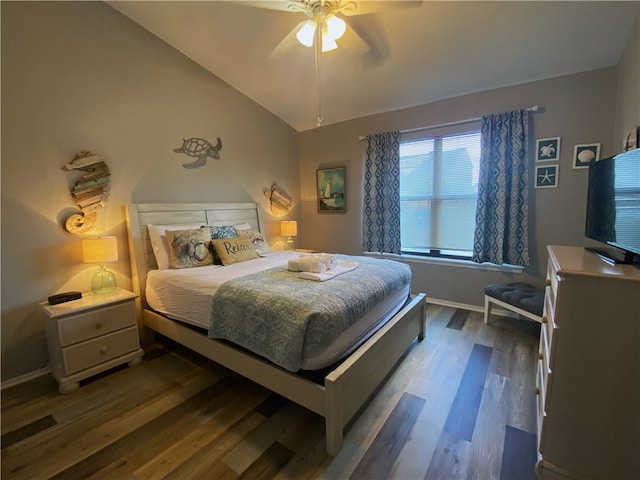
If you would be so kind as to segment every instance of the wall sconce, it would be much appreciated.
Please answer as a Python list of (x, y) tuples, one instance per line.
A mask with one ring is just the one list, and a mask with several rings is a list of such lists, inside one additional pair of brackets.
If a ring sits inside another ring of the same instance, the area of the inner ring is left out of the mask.
[(92, 277), (91, 286), (92, 292), (96, 294), (111, 292), (117, 289), (117, 283), (114, 274), (109, 271), (105, 268), (104, 263), (111, 262), (115, 262), (118, 260), (117, 245), (117, 240), (115, 236), (103, 236), (105, 237), (87, 238), (82, 240), (83, 256), (84, 263), (100, 263), (99, 271)]
[(294, 242), (292, 237), (297, 236), (297, 221), (281, 221), (281, 236), (288, 236), (286, 243), (288, 248), (292, 250), (294, 249)]

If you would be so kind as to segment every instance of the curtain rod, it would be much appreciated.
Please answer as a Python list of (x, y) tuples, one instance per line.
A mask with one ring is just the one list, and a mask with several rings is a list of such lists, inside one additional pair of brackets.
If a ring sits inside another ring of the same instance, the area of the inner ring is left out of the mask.
[[(482, 120), (482, 117), (477, 117), (468, 119), (445, 123), (424, 127), (400, 131), (401, 134), (410, 133), (419, 131), (458, 125), (475, 122)], [(541, 110), (538, 105), (534, 105), (525, 109), (526, 111), (537, 112)], [(361, 141), (367, 138), (367, 136), (359, 136), (357, 140)]]

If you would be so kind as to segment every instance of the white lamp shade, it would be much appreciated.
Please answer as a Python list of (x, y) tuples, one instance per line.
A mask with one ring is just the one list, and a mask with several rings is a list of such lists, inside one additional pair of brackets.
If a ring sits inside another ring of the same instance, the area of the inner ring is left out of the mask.
[(297, 222), (295, 221), (282, 221), (281, 224), (281, 235), (286, 236), (297, 236)]
[(98, 263), (115, 262), (118, 260), (117, 245), (117, 240), (115, 236), (106, 236), (102, 237), (82, 239), (83, 257), (84, 263)]

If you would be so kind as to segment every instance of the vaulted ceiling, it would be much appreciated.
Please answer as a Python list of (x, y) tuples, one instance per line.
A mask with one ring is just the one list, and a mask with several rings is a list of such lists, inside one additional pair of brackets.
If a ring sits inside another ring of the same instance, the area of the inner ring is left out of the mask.
[[(391, 111), (484, 90), (616, 65), (630, 34), (640, 2), (580, 1), (510, 1), (498, 2), (426, 1), (401, 2), (393, 8), (347, 17), (347, 31), (337, 50), (321, 54), (319, 60), (320, 96), (318, 90), (314, 51), (295, 42), (289, 32), (307, 18), (304, 13), (256, 7), (257, 1), (111, 1), (107, 3), (301, 132), (316, 127), (320, 107), (325, 125), (382, 112)], [(357, 8), (376, 10), (375, 2), (355, 1)]]

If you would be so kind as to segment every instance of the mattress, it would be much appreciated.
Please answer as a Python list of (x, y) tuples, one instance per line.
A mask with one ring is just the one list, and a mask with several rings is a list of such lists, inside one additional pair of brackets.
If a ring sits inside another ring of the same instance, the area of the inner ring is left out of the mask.
[[(146, 301), (152, 309), (172, 319), (207, 330), (210, 325), (212, 297), (223, 282), (246, 275), (280, 266), (286, 267), (288, 260), (297, 257), (300, 253), (289, 251), (273, 251), (257, 259), (225, 266), (213, 265), (194, 268), (159, 270), (152, 270), (147, 273)], [(410, 285), (406, 284), (395, 290), (382, 301), (343, 332), (329, 345), (323, 350), (302, 359), (301, 368), (307, 370), (319, 370), (335, 363), (353, 351), (366, 340), (404, 305), (410, 293)]]

